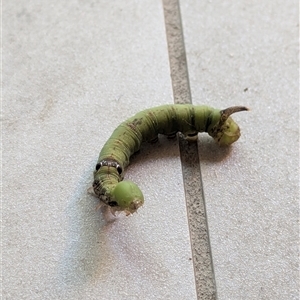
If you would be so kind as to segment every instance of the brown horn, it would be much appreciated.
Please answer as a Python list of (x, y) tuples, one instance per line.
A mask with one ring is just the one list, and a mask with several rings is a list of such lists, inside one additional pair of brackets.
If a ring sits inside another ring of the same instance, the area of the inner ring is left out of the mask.
[(221, 123), (220, 125), (224, 123), (228, 118), (231, 114), (242, 111), (249, 111), (249, 109), (247, 107), (243, 106), (232, 106), (234, 107), (230, 107), (223, 110), (221, 110), (221, 116), (220, 123)]

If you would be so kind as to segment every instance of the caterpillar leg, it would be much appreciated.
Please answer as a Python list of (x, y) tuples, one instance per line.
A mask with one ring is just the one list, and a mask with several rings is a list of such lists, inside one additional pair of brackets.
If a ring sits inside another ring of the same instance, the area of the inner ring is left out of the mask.
[(95, 210), (98, 211), (100, 209), (101, 209), (106, 206), (108, 207), (108, 205), (101, 201), (100, 201), (98, 205), (97, 205)]
[(158, 136), (157, 136), (153, 137), (153, 138), (149, 140), (149, 143), (153, 144), (157, 142), (158, 142)]
[(88, 194), (93, 195), (93, 196), (97, 197), (97, 196), (94, 191), (94, 189), (91, 185), (87, 190)]
[(184, 138), (189, 142), (196, 142), (198, 139), (198, 132), (194, 132), (196, 133), (192, 133), (184, 135)]
[(177, 130), (176, 132), (168, 133), (167, 136), (168, 139), (172, 139), (176, 138)]

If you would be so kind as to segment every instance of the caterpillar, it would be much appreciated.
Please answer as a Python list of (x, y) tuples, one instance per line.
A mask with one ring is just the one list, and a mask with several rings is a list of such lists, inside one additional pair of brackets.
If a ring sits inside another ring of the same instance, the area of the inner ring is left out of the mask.
[(215, 109), (208, 106), (195, 106), (191, 104), (175, 104), (173, 105), (163, 105), (142, 111), (120, 124), (114, 131), (101, 150), (95, 169), (94, 174), (93, 189), (96, 196), (105, 204), (109, 206), (112, 213), (119, 211), (123, 211), (128, 215), (136, 212), (138, 208), (142, 206), (144, 202), (144, 197), (140, 189), (134, 182), (127, 180), (123, 180), (124, 176), (124, 169), (128, 166), (130, 157), (139, 150), (142, 142), (155, 142), (158, 138), (158, 134), (166, 135), (171, 138), (179, 132), (190, 138), (197, 137), (198, 132), (207, 132), (221, 146), (226, 146), (230, 145), (240, 138), (240, 131), (239, 127), (230, 116), (231, 114), (242, 111), (247, 111), (248, 107), (240, 106), (229, 107), (223, 110)]

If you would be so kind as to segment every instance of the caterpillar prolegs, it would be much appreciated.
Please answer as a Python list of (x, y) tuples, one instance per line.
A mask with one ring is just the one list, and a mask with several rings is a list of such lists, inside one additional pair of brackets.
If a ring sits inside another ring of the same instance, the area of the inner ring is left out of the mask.
[(124, 169), (128, 166), (131, 155), (140, 149), (141, 143), (145, 141), (152, 142), (157, 140), (158, 134), (163, 134), (171, 137), (180, 132), (189, 137), (197, 136), (198, 132), (207, 132), (221, 146), (227, 146), (235, 142), (240, 136), (240, 131), (239, 127), (233, 120), (230, 115), (236, 112), (249, 110), (243, 106), (236, 106), (221, 110), (206, 106), (196, 106), (189, 104), (175, 104), (173, 105), (163, 105), (142, 111), (120, 124), (114, 131), (101, 150), (94, 174), (93, 188), (96, 195), (103, 202), (111, 208), (112, 213), (119, 211), (124, 211), (128, 214), (135, 212), (144, 202), (144, 197), (141, 191), (137, 185), (131, 181), (123, 180), (124, 176)]

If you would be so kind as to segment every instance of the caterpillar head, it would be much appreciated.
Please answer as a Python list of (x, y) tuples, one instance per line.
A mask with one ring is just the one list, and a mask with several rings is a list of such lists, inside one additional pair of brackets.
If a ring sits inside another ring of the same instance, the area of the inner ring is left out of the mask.
[(128, 214), (136, 212), (138, 208), (142, 206), (144, 202), (144, 198), (142, 193), (138, 186), (133, 182), (128, 180), (126, 180), (118, 183), (112, 191), (111, 194), (112, 198), (115, 203), (115, 206), (111, 208), (112, 213), (113, 212), (118, 211), (125, 211), (127, 215)]
[(232, 107), (219, 111), (214, 111), (212, 115), (212, 120), (210, 128), (208, 130), (209, 135), (211, 135), (220, 146), (228, 146), (238, 140), (240, 136), (240, 131), (239, 127), (230, 116), (232, 114), (236, 112), (249, 110), (248, 108), (241, 106)]
[(118, 211), (124, 211), (127, 215), (135, 212), (144, 202), (144, 198), (142, 193), (138, 186), (134, 183), (130, 181), (122, 181), (123, 177), (123, 169), (122, 165), (115, 161), (106, 159), (108, 160), (102, 160), (97, 163), (96, 168), (94, 175), (93, 189), (95, 194), (102, 202), (110, 207), (110, 211), (114, 214)]

